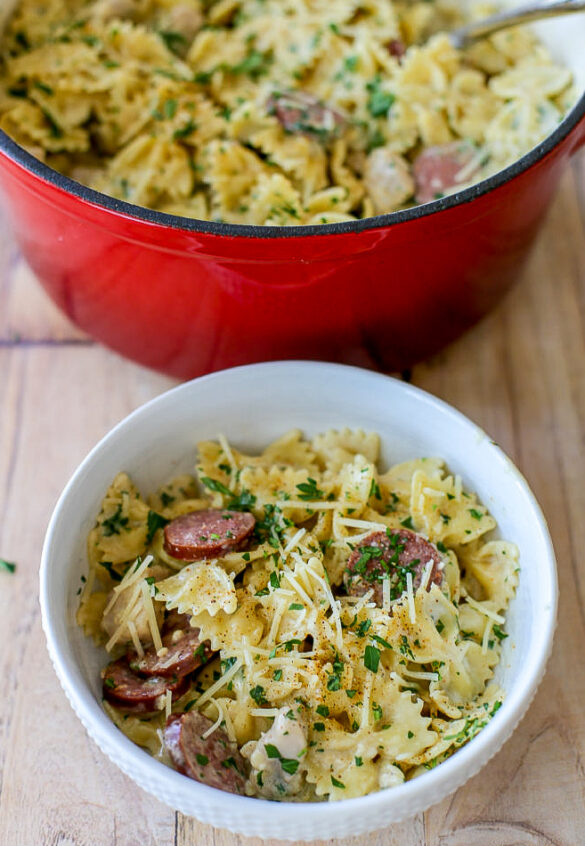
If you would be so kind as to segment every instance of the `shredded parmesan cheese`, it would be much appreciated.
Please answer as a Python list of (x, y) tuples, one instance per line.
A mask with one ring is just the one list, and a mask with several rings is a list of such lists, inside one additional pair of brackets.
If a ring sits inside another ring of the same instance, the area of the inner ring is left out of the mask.
[(237, 483), (237, 473), (238, 467), (226, 437), (221, 432), (218, 436), (218, 440), (227, 459), (232, 469), (230, 476), (229, 486), (230, 490), (234, 491)]
[(382, 606), (384, 611), (389, 611), (391, 604), (391, 594), (390, 581), (387, 575), (382, 579), (382, 587), (383, 601)]
[(146, 614), (153, 643), (156, 650), (162, 649), (162, 642), (150, 593), (150, 587), (144, 579), (141, 583), (142, 597), (143, 606)]
[[(343, 650), (343, 637), (339, 602), (334, 598), (329, 585), (326, 580), (322, 578), (311, 568), (309, 571), (313, 577), (321, 586), (330, 605), (335, 625), (337, 638), (337, 647), (340, 652)], [(311, 559), (312, 561), (316, 559)]]
[(140, 612), (140, 605), (137, 600), (140, 595), (140, 585), (136, 585), (118, 625), (116, 629), (105, 646), (106, 651), (110, 652), (113, 647), (118, 641), (127, 627), (128, 622)]
[(289, 582), (296, 591), (301, 598), (308, 604), (312, 606), (313, 605), (313, 601), (300, 585), (296, 579), (292, 572), (289, 568), (285, 567), (282, 572), (283, 577)]
[(342, 509), (347, 507), (347, 505), (338, 502), (326, 501), (315, 501), (279, 500), (273, 503), (281, 509), (289, 508), (308, 509), (312, 511), (319, 510), (327, 510)]
[(372, 529), (384, 531), (387, 529), (387, 525), (383, 523), (356, 519), (340, 516), (338, 519), (339, 524), (352, 528), (357, 528)]
[(201, 735), (202, 739), (206, 739), (217, 730), (225, 718), (223, 709), (220, 703), (216, 700), (212, 698), (212, 702), (216, 707), (218, 712), (218, 716), (214, 724)]
[(373, 678), (370, 674), (365, 681), (362, 702), (363, 701), (360, 722), (360, 729), (364, 729), (368, 727), (369, 723), (370, 713), (369, 714), (371, 691), (373, 682)]
[(407, 572), (406, 577), (406, 583), (409, 614), (409, 618), (411, 623), (416, 624), (416, 611), (414, 598), (413, 585), (413, 577), (411, 572)]
[(223, 687), (232, 679), (242, 666), (242, 662), (239, 658), (225, 673), (200, 696), (195, 705), (199, 710), (202, 705), (213, 697), (215, 693)]
[(126, 589), (141, 579), (146, 569), (153, 563), (154, 559), (152, 555), (147, 555), (142, 562), (138, 565), (139, 559), (136, 559), (134, 566), (129, 567), (127, 571), (119, 584), (113, 588), (113, 593), (117, 594)]
[(420, 589), (425, 590), (427, 589), (433, 568), (434, 561), (431, 559), (426, 565), (422, 576), (420, 585)]
[(129, 620), (127, 624), (128, 629), (130, 633), (133, 644), (139, 658), (142, 658), (144, 655), (144, 651), (140, 640), (138, 634), (135, 624), (133, 620)]
[(255, 709), (251, 709), (249, 712), (252, 716), (259, 717), (264, 717), (275, 718), (280, 712), (280, 710), (276, 708), (259, 708)]
[(473, 608), (491, 619), (495, 622), (499, 624), (505, 623), (505, 618), (490, 609), (486, 608), (483, 604), (475, 600), (468, 595), (466, 597), (466, 602)]
[(298, 543), (306, 533), (306, 528), (301, 528), (291, 539), (284, 549), (283, 552), (283, 557), (286, 557), (289, 553)]
[(484, 631), (482, 642), (482, 654), (487, 654), (489, 646), (489, 642), (491, 634), (492, 634), (493, 620), (488, 618)]

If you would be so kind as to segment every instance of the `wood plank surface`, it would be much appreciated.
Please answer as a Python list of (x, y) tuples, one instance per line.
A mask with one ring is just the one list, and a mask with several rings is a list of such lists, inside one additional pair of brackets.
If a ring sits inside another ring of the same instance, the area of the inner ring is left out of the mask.
[[(412, 381), (455, 405), (490, 433), (524, 472), (547, 516), (558, 558), (561, 593), (558, 631), (549, 670), (527, 715), (511, 739), (482, 772), (451, 797), (420, 816), (372, 835), (345, 841), (346, 846), (540, 846), (580, 846), (585, 843), (585, 681), (582, 644), (585, 640), (585, 489), (585, 378), (585, 158), (579, 157), (564, 180), (529, 265), (505, 302), (478, 327), (432, 360), (413, 368)], [(46, 299), (2, 227), (0, 239), (0, 555), (18, 564), (16, 574), (0, 573), (0, 670), (4, 683), (0, 707), (0, 845), (23, 846), (259, 846), (261, 841), (236, 837), (175, 813), (135, 787), (88, 739), (59, 686), (45, 649), (38, 608), (38, 566), (44, 531), (57, 496), (81, 458), (106, 431), (131, 410), (173, 384), (171, 380), (130, 363), (88, 340), (62, 317)]]

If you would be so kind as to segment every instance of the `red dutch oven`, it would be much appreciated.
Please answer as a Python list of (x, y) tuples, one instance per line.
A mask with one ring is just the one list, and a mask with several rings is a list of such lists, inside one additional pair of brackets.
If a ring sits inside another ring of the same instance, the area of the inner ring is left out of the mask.
[(190, 378), (213, 370), (266, 359), (306, 358), (345, 362), (396, 371), (428, 356), (458, 336), (491, 309), (515, 281), (570, 156), (585, 140), (585, 95), (549, 137), (519, 161), (480, 184), (422, 206), (369, 219), (329, 225), (280, 228), (222, 224), (181, 218), (134, 206), (88, 189), (39, 162), (0, 131), (0, 189), (20, 248), (46, 290), (73, 322), (109, 347), (142, 364), (179, 378)]

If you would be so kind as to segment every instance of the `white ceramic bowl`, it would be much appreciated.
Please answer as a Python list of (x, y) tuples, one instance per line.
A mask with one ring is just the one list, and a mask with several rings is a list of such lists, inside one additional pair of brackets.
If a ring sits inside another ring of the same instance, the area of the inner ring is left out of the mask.
[[(426, 393), (394, 379), (355, 368), (311, 362), (276, 362), (226, 370), (179, 386), (140, 408), (114, 428), (89, 454), (65, 488), (48, 527), (41, 563), (41, 601), (43, 622), (53, 666), (74, 709), (96, 744), (134, 781), (168, 805), (202, 821), (246, 835), (296, 840), (351, 836), (377, 829), (420, 812), (450, 794), (480, 769), (501, 747), (525, 712), (542, 677), (552, 643), (556, 615), (557, 589), (554, 555), (545, 520), (524, 478), (486, 434), (455, 410)], [(440, 456), (494, 514), (502, 537), (514, 541), (520, 549), (521, 574), (518, 592), (510, 607), (503, 653), (496, 677), (506, 692), (504, 704), (487, 727), (446, 762), (411, 782), (364, 797), (329, 803), (277, 803), (229, 794), (198, 783), (157, 762), (118, 731), (102, 710), (99, 671), (107, 657), (82, 635), (74, 620), (81, 575), (86, 571), (85, 544), (105, 491), (118, 470), (126, 470), (146, 493), (178, 473), (193, 469), (196, 442), (222, 432), (241, 449), (257, 449), (294, 426), (309, 434), (345, 426), (377, 431), (382, 437), (384, 465), (423, 455)]]

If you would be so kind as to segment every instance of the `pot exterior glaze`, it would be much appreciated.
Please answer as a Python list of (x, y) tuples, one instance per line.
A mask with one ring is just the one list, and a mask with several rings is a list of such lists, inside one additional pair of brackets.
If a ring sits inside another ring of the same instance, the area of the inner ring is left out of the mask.
[(568, 159), (585, 134), (583, 118), (546, 153), (537, 155), (530, 166), (508, 168), (509, 177), (486, 189), (486, 182), (461, 193), (459, 202), (451, 197), (386, 217), (320, 229), (311, 226), (311, 234), (268, 232), (261, 227), (234, 227), (183, 221), (153, 212), (134, 217), (129, 206), (83, 188), (38, 164), (28, 154), (11, 155), (11, 148), (19, 149), (4, 136), (0, 151), (0, 188), (16, 239), (25, 257), (50, 296), (74, 323), (106, 345), (139, 363), (183, 379), (239, 364), (285, 358), (323, 359), (398, 371), (439, 350), (484, 316), (513, 284), (537, 232)]

